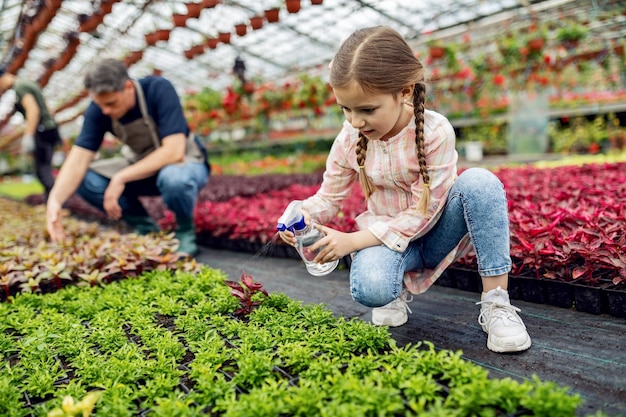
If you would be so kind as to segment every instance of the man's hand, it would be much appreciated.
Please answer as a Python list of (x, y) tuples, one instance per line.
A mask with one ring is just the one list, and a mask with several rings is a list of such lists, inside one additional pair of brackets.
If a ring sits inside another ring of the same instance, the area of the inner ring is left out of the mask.
[(56, 242), (65, 238), (65, 235), (61, 221), (61, 205), (54, 200), (49, 198), (47, 204), (46, 216), (47, 224), (47, 230), (49, 234), (52, 241)]
[(111, 180), (104, 194), (104, 198), (103, 205), (105, 210), (107, 214), (111, 219), (118, 220), (122, 217), (122, 210), (119, 204), (119, 199), (124, 191), (125, 187), (125, 183), (118, 180), (117, 181), (115, 175)]
[(28, 153), (32, 152), (35, 148), (35, 142), (34, 135), (26, 133), (25, 133), (22, 138), (21, 143), (21, 152), (24, 153)]

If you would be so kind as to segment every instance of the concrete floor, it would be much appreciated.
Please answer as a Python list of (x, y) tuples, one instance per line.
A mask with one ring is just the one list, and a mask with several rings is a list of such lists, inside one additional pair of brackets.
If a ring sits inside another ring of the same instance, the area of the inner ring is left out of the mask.
[[(425, 293), (415, 297), (409, 305), (413, 312), (409, 317), (409, 322), (401, 327), (389, 330), (399, 345), (426, 340), (433, 342), (437, 348), (463, 351), (464, 357), (488, 369), (491, 376), (499, 378), (510, 377), (517, 380), (529, 379), (535, 374), (545, 381), (552, 381), (571, 388), (571, 392), (580, 394), (585, 401), (579, 410), (579, 416), (587, 416), (601, 410), (611, 416), (626, 416), (626, 320), (603, 315), (594, 315), (552, 306), (515, 300), (513, 304), (522, 309), (521, 313), (533, 341), (532, 349), (518, 354), (496, 354), (486, 349), (486, 338), (477, 321), (478, 311), (478, 294), (439, 286), (434, 286)], [(280, 292), (309, 304), (325, 303), (335, 314), (349, 318), (357, 317), (367, 321), (371, 319), (371, 309), (357, 303), (350, 297), (348, 269), (338, 269), (323, 278), (309, 275), (300, 260), (266, 256), (262, 253), (254, 254), (202, 248), (198, 261), (227, 273), (230, 279), (238, 280), (244, 270), (271, 292)]]

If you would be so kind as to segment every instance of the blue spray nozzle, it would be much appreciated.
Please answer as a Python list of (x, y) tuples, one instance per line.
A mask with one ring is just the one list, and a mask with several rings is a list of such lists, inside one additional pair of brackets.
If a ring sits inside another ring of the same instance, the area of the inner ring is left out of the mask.
[(303, 230), (306, 226), (302, 212), (302, 200), (295, 200), (290, 203), (281, 216), (278, 220), (277, 229), (280, 231), (290, 230), (290, 231), (294, 232), (294, 230)]

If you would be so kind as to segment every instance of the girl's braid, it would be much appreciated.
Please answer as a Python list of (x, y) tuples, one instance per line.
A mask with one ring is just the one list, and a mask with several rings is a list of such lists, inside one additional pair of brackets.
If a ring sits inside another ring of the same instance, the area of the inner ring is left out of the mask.
[(368, 140), (363, 134), (359, 132), (359, 140), (357, 144), (356, 151), (357, 162), (359, 166), (359, 181), (364, 194), (366, 198), (369, 198), (374, 191), (374, 188), (365, 171), (365, 164), (367, 149)]
[(413, 104), (416, 126), (415, 137), (418, 161), (423, 182), (423, 192), (418, 205), (418, 209), (422, 214), (427, 215), (430, 201), (430, 177), (427, 169), (425, 149), (425, 136), (424, 131), (425, 109), (426, 88), (424, 83), (416, 83), (414, 88), (413, 97)]

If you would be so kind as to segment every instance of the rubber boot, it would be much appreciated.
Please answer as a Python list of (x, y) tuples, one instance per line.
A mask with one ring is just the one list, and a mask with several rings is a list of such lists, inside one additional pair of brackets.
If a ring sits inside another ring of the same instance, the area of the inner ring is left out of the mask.
[(179, 241), (179, 246), (177, 252), (193, 256), (197, 255), (198, 251), (196, 240), (195, 225), (192, 217), (185, 219), (177, 219), (177, 227), (175, 230), (175, 236)]
[(161, 230), (154, 220), (148, 216), (132, 216), (124, 215), (123, 219), (133, 230), (136, 234), (145, 235), (151, 233), (157, 233), (161, 231)]

